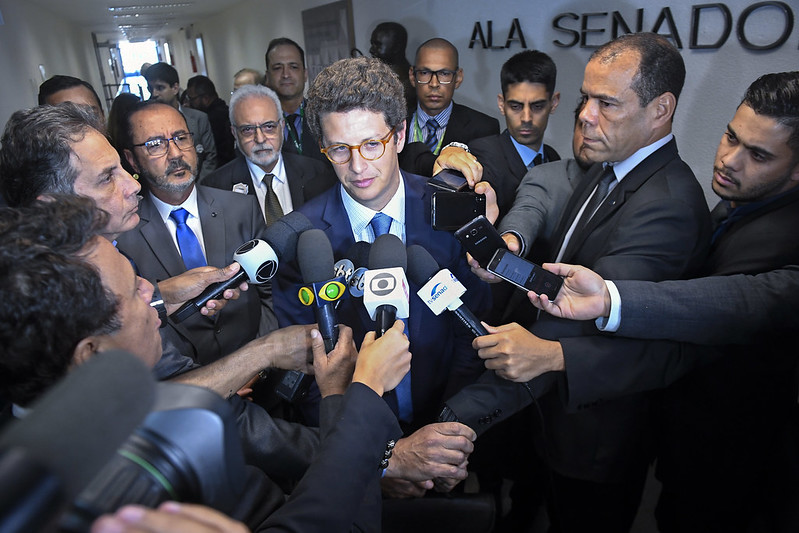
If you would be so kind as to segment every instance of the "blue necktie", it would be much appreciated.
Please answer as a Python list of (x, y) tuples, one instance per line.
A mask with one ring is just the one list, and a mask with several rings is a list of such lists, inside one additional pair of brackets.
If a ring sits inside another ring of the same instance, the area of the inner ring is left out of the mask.
[[(398, 411), (398, 418), (403, 421), (408, 422), (413, 421), (413, 412), (411, 386), (411, 373), (408, 372), (395, 389)], [(370, 223), (375, 235), (375, 238), (388, 233), (393, 219), (389, 216), (381, 212), (377, 212)], [(408, 326), (407, 319), (402, 319), (405, 324), (405, 334), (408, 335)]]
[(438, 142), (437, 135), (436, 136), (439, 126), (438, 122), (432, 118), (426, 122), (426, 130), (427, 134), (426, 138), (424, 142), (432, 152), (435, 152), (435, 149)]
[(177, 224), (176, 235), (179, 249), (185, 266), (187, 270), (198, 267), (207, 265), (202, 248), (195, 234), (186, 223), (187, 218), (189, 214), (185, 209), (180, 208), (170, 212), (170, 217)]

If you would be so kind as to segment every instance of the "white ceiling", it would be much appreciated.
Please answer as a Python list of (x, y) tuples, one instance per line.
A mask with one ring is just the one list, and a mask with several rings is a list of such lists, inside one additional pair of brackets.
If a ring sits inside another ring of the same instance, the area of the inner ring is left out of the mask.
[(185, 27), (197, 21), (220, 12), (243, 0), (79, 0), (67, 2), (63, 0), (28, 0), (96, 33), (98, 42), (128, 40), (135, 41), (161, 37)]

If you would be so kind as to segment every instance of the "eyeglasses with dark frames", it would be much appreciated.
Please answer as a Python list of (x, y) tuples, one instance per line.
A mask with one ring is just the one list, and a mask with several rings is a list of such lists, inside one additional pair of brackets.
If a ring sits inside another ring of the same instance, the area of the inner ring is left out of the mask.
[(269, 121), (256, 125), (247, 124), (239, 126), (236, 126), (237, 130), (242, 137), (247, 138), (251, 138), (255, 136), (257, 130), (260, 130), (264, 136), (273, 137), (281, 132), (281, 126), (280, 122)]
[(433, 75), (435, 75), (439, 84), (446, 85), (452, 83), (457, 72), (457, 70), (442, 69), (436, 71), (432, 71), (428, 69), (420, 69), (414, 68), (413, 71), (416, 82), (422, 84), (427, 84), (431, 82)]

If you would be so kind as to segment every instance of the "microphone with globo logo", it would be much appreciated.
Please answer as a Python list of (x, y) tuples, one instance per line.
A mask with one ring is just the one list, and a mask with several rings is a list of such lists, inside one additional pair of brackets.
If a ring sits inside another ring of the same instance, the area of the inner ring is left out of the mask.
[(369, 254), (369, 269), (364, 276), (364, 291), (363, 298), (364, 304), (371, 318), (376, 321), (376, 337), (378, 338), (392, 327), (397, 318), (409, 318), (409, 293), (405, 270), (407, 266), (407, 257), (404, 243), (397, 237), (390, 234), (385, 234), (378, 237), (372, 245)]
[(234, 252), (233, 260), (241, 265), (241, 269), (230, 279), (209, 285), (199, 296), (187, 302), (169, 317), (176, 323), (180, 323), (204, 307), (209, 300), (220, 298), (226, 289), (234, 289), (246, 281), (252, 284), (264, 284), (278, 272), (279, 260), (290, 261), (295, 257), (299, 234), (313, 227), (310, 221), (301, 213), (293, 211), (270, 225), (263, 234), (265, 240), (253, 239), (243, 244)]
[(408, 274), (412, 282), (422, 287), (417, 294), (435, 315), (439, 315), (446, 309), (454, 313), (459, 320), (466, 326), (475, 337), (487, 335), (487, 331), (474, 314), (460, 299), (467, 290), (454, 275), (447, 269), (439, 269), (439, 265), (426, 249), (418, 245), (411, 245), (407, 250)]

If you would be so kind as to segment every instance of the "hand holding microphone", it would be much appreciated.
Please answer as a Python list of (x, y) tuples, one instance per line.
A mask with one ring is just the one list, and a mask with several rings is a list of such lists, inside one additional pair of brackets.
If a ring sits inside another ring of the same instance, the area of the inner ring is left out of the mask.
[(313, 227), (310, 222), (301, 212), (293, 211), (270, 225), (264, 234), (265, 240), (254, 239), (245, 243), (236, 250), (233, 259), (243, 267), (232, 277), (224, 281), (209, 285), (198, 297), (187, 302), (171, 316), (175, 323), (181, 322), (205, 306), (208, 301), (219, 299), (227, 289), (234, 289), (244, 282), (259, 284), (269, 281), (277, 271), (280, 261), (291, 261), (295, 258), (299, 234)]

